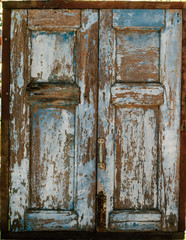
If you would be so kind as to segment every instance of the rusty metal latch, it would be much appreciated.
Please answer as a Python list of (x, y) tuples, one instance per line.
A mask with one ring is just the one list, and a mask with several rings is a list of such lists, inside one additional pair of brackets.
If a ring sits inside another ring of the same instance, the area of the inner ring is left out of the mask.
[(103, 161), (103, 144), (105, 143), (104, 139), (98, 139), (99, 147), (99, 160), (98, 167), (103, 170), (105, 169), (105, 163)]
[(98, 193), (97, 198), (97, 231), (100, 232), (106, 231), (106, 196), (102, 191)]

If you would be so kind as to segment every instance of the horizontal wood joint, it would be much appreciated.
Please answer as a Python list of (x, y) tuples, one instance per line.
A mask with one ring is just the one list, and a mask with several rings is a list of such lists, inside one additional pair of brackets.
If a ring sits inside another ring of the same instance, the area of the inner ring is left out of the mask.
[(128, 106), (132, 105), (139, 106), (150, 106), (159, 105), (163, 104), (164, 100), (164, 88), (162, 84), (158, 83), (116, 83), (112, 86), (111, 90), (112, 96), (112, 103), (116, 106)]
[(59, 82), (32, 82), (26, 86), (27, 95), (28, 99), (31, 104), (44, 103), (50, 103), (58, 105), (78, 105), (80, 101), (80, 90), (79, 86), (75, 83), (65, 82), (66, 81), (63, 81)]

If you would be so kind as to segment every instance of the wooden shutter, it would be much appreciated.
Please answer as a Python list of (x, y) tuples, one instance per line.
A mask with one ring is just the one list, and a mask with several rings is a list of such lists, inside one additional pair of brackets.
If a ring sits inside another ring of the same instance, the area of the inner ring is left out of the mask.
[(95, 228), (95, 211), (96, 177), (95, 173), (96, 157), (97, 96), (98, 33), (98, 11), (94, 10), (13, 10), (11, 17), (11, 69), (10, 92), (11, 96), (10, 103), (10, 211), (11, 231), (76, 230), (91, 230)]
[(99, 81), (98, 130), (98, 138), (105, 142), (102, 154), (105, 162), (105, 169), (98, 168), (98, 192), (102, 192), (105, 197), (105, 228), (111, 231), (149, 231), (153, 230), (178, 231), (178, 207), (179, 175), (180, 141), (180, 101), (181, 79), (181, 40), (182, 12), (178, 10), (167, 10), (115, 9), (113, 10), (101, 10), (100, 14)]

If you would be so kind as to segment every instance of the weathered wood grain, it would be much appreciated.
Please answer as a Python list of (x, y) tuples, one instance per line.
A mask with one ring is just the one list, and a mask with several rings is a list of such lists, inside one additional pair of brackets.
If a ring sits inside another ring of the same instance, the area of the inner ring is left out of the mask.
[(66, 32), (64, 31), (60, 32), (32, 31), (31, 38), (31, 44), (32, 48), (31, 53), (31, 76), (35, 81), (46, 82), (59, 82), (63, 81), (74, 82), (75, 80), (75, 59), (74, 55), (75, 49), (75, 31), (70, 31)]
[[(146, 93), (143, 88), (136, 90), (129, 84), (121, 90), (124, 84), (117, 79), (119, 70), (115, 65), (120, 63), (117, 59), (117, 51), (123, 52), (122, 47), (117, 49), (117, 41), (121, 41), (120, 46), (125, 39), (135, 35), (137, 31), (132, 33), (114, 30), (112, 26), (112, 10), (100, 10), (99, 18), (97, 10), (83, 10), (81, 14), (81, 26), (77, 31), (69, 26), (69, 31), (65, 30), (57, 34), (57, 30), (49, 32), (42, 30), (31, 32), (31, 42), (28, 38), (27, 17), (27, 11), (12, 11), (11, 36), (11, 68), (10, 89), (11, 93), (10, 104), (10, 187), (11, 231), (24, 231), (26, 225), (24, 217), (28, 220), (27, 230), (69, 230), (77, 230), (94, 231), (96, 226), (96, 212), (95, 194), (102, 191), (105, 197), (106, 212), (104, 230), (115, 231), (150, 231), (154, 230), (177, 231), (178, 215), (179, 156), (180, 86), (181, 64), (181, 10), (166, 10), (166, 27), (161, 29), (161, 34), (153, 31), (144, 31), (144, 36), (149, 34), (149, 39), (156, 39), (155, 49), (156, 57), (151, 63), (157, 65), (154, 77), (147, 77), (140, 80), (151, 86)], [(96, 168), (96, 141), (101, 138), (105, 140), (103, 159), (106, 165), (105, 169)], [(31, 81), (30, 75), (37, 82), (37, 86), (41, 84), (42, 88), (38, 90), (32, 90), (31, 98), (36, 99), (37, 104), (31, 107), (31, 112), (26, 99), (26, 88)], [(48, 105), (52, 98), (64, 98), (64, 102), (79, 103), (78, 107), (57, 107), (57, 101), (52, 105)], [(142, 209), (161, 209), (163, 224), (158, 220), (160, 216), (149, 211), (144, 215)], [(46, 53), (43, 59), (42, 52), (47, 49), (38, 49), (38, 44), (47, 46), (48, 52), (54, 54), (50, 60)], [(31, 212), (26, 216), (25, 211), (30, 207), (50, 210), (39, 213), (35, 211)], [(111, 102), (114, 96), (116, 100), (120, 99), (128, 101), (115, 107)], [(69, 82), (70, 88), (56, 87), (58, 82)], [(159, 81), (159, 62), (161, 66), (160, 80), (161, 84), (150, 85), (149, 81)], [(125, 209), (131, 209), (134, 215), (126, 218)], [(130, 169), (132, 165), (133, 171), (140, 180), (136, 183)], [(32, 47), (31, 65), (29, 61), (29, 43)], [(160, 36), (160, 62), (159, 59), (159, 46), (156, 41)], [(123, 161), (127, 145), (127, 162)], [(29, 200), (29, 178), (31, 182), (30, 203)], [(117, 212), (118, 219), (114, 220), (113, 211)], [(55, 57), (60, 61), (59, 65), (54, 61)], [(100, 81), (98, 89), (98, 65)], [(30, 161), (29, 151), (30, 145), (32, 161)], [(116, 91), (120, 91), (120, 97), (116, 96)], [(139, 215), (135, 215), (135, 210), (139, 209)], [(43, 223), (36, 226), (38, 219)], [(99, 41), (99, 59), (98, 63), (98, 39)], [(100, 20), (100, 31), (98, 37), (98, 28)], [(124, 72), (119, 74), (123, 80)], [(61, 46), (65, 46), (65, 50), (60, 50)], [(31, 167), (31, 176), (29, 176), (29, 167)], [(51, 209), (60, 209), (60, 213)], [(56, 162), (60, 169), (56, 170)], [(132, 105), (130, 101), (138, 102)], [(59, 194), (53, 194), (56, 189)], [(146, 219), (138, 222), (139, 218)], [(45, 10), (46, 23), (48, 21)], [(143, 85), (136, 84), (139, 88)], [(70, 139), (68, 135), (74, 135)], [(128, 195), (123, 197), (126, 191)], [(29, 119), (31, 115), (31, 125)]]
[(183, 23), (182, 28), (183, 26), (182, 33), (182, 83), (182, 93), (181, 122), (181, 150), (180, 169), (180, 178), (179, 207), (179, 231), (185, 231), (185, 225), (186, 205), (186, 155), (186, 106), (186, 11), (184, 8), (183, 13)]
[(80, 102), (77, 108), (76, 115), (76, 142), (76, 163), (75, 167), (76, 171), (75, 179), (76, 183), (76, 193), (75, 208), (79, 216), (78, 227), (79, 230), (93, 231), (95, 228), (95, 207), (96, 185), (96, 149), (97, 127), (97, 95), (98, 87), (97, 89), (98, 81), (98, 10), (83, 10), (81, 13), (81, 20), (82, 26), (77, 33), (77, 55), (76, 59), (77, 63), (77, 70), (76, 74), (77, 83), (81, 89)]
[(166, 10), (166, 26), (161, 33), (161, 45), (160, 60), (161, 64), (160, 69), (160, 80), (165, 89), (165, 99), (164, 104), (160, 106), (159, 129), (159, 141), (160, 171), (159, 178), (160, 200), (159, 205), (162, 212), (162, 231), (178, 231), (178, 215), (179, 193), (179, 174), (180, 152), (180, 124), (181, 108), (180, 104), (181, 82), (181, 72), (182, 26), (182, 10)]
[(112, 223), (111, 221), (110, 226), (109, 224), (111, 230), (114, 231), (120, 232), (123, 231), (138, 231), (142, 232), (149, 231), (155, 231), (160, 230), (161, 226), (160, 222), (152, 222), (148, 221), (149, 222), (118, 222)]
[(3, 7), (6, 9), (49, 9), (51, 8), (56, 9), (60, 8), (65, 9), (136, 9), (181, 9), (186, 8), (186, 3), (184, 2), (173, 1), (169, 2), (163, 2), (141, 1), (111, 1), (113, 0), (105, 1), (70, 1), (60, 0), (62, 1), (57, 0), (45, 1), (47, 0), (40, 1), (36, 0), (38, 1), (32, 0), (34, 1), (8, 1), (3, 2)]
[(26, 224), (26, 230), (29, 231), (44, 231), (48, 230), (53, 231), (66, 230), (70, 229), (71, 230), (77, 230), (77, 226), (78, 218), (77, 214), (73, 211), (57, 211), (43, 210), (37, 211), (39, 210), (30, 210), (25, 214)]
[(114, 206), (115, 209), (153, 209), (157, 209), (157, 200), (158, 194), (157, 190), (158, 156), (157, 150), (158, 140), (157, 132), (158, 130), (158, 108), (151, 109), (139, 108), (116, 108), (116, 159), (115, 168), (116, 166), (115, 178), (115, 183)]
[(116, 210), (110, 213), (110, 222), (145, 222), (145, 221), (156, 222), (156, 221), (159, 222), (161, 221), (161, 215), (160, 211), (155, 211), (157, 210), (151, 211), (134, 211), (128, 210), (118, 211)]
[(75, 29), (79, 28), (81, 23), (80, 22), (81, 17), (80, 14), (80, 10), (76, 10), (52, 9), (47, 10), (43, 9), (38, 9), (40, 10), (29, 10), (28, 13), (28, 25), (29, 29), (34, 30), (47, 30), (58, 31), (68, 29)]
[(12, 232), (24, 230), (24, 214), (29, 205), (29, 162), (30, 158), (29, 145), (29, 137), (30, 139), (29, 126), (30, 122), (29, 115), (29, 106), (26, 100), (24, 91), (29, 81), (29, 61), (28, 63), (29, 55), (28, 45), (27, 24), (27, 10), (15, 10), (11, 12), (11, 44), (10, 46), (11, 50), (10, 79), (10, 122), (9, 126), (10, 130), (10, 134), (9, 138), (10, 144), (10, 196), (10, 228)]
[(121, 9), (123, 10), (118, 9), (114, 9), (113, 12), (113, 27), (119, 30), (127, 28), (129, 28), (152, 29), (160, 30), (165, 24), (165, 17), (164, 10), (162, 9), (157, 10), (141, 9)]
[(31, 110), (31, 122), (32, 126), (31, 137), (31, 158), (32, 158), (30, 170), (31, 191), (30, 196), (30, 209), (55, 209), (72, 210), (74, 207), (73, 202), (74, 204), (74, 181), (75, 139), (75, 109), (65, 108), (67, 109), (55, 108), (45, 108), (34, 106)]
[(31, 82), (27, 87), (26, 89), (28, 94), (28, 99), (31, 104), (46, 103), (51, 104), (55, 106), (60, 106), (75, 105), (79, 104), (80, 93), (80, 89), (78, 85), (76, 83), (60, 82), (51, 82), (53, 83), (47, 82)]
[(160, 31), (156, 31), (134, 30), (130, 29), (123, 31), (116, 31), (116, 42), (117, 40), (116, 49), (116, 68), (117, 66), (116, 79), (117, 81), (128, 82), (159, 82), (159, 67), (160, 61), (159, 63), (160, 39)]
[(164, 100), (164, 89), (162, 84), (152, 84), (147, 83), (139, 84), (131, 84), (117, 83), (112, 86), (111, 90), (112, 94), (112, 103), (116, 106), (125, 106), (136, 105), (140, 106), (140, 105), (144, 106), (159, 105), (163, 104)]
[(10, 29), (11, 15), (11, 11), (9, 10), (3, 10), (3, 40), (2, 59), (3, 63), (2, 76), (2, 110), (1, 115), (2, 113), (1, 122), (1, 185), (1, 222), (1, 232), (7, 232), (8, 230), (8, 223), (9, 201), (9, 111), (10, 79)]
[(99, 87), (98, 114), (98, 139), (104, 139), (105, 143), (103, 153), (103, 160), (106, 166), (105, 170), (101, 169), (97, 167), (97, 194), (102, 191), (106, 197), (106, 219), (104, 219), (105, 223), (106, 229), (108, 229), (109, 217), (109, 212), (113, 210), (113, 204), (114, 182), (113, 183), (114, 175), (114, 127), (115, 129), (114, 120), (115, 110), (113, 105), (110, 104), (111, 100), (111, 87), (115, 80), (115, 53), (114, 49), (115, 43), (115, 35), (114, 30), (112, 27), (112, 10), (100, 10), (100, 27), (99, 34), (100, 38), (99, 53)]

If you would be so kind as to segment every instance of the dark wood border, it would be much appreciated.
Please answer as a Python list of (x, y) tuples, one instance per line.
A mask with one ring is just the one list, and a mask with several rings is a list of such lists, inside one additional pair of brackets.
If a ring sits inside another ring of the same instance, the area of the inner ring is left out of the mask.
[[(186, 2), (127, 2), (116, 1), (112, 2), (94, 1), (93, 2), (87, 1), (76, 1), (54, 0), (50, 0), (48, 1), (40, 1), (16, 2), (18, 1), (3, 2), (3, 54), (2, 52), (3, 63), (2, 80), (3, 78), (2, 91), (2, 140), (1, 181), (1, 225), (2, 237), (15, 238), (29, 238), (33, 239), (34, 236), (38, 236), (44, 237), (48, 236), (52, 238), (52, 235), (44, 233), (29, 233), (21, 234), (8, 233), (8, 183), (9, 179), (8, 175), (9, 163), (8, 158), (9, 160), (9, 90), (10, 68), (10, 33), (11, 9), (23, 9), (36, 8), (40, 9), (59, 8), (67, 8), (71, 9), (74, 8), (78, 9), (89, 8), (99, 9), (104, 8), (134, 8), (143, 9), (148, 8), (157, 9), (162, 8), (167, 9), (172, 8), (183, 9), (183, 27), (182, 72), (182, 101), (181, 132), (181, 151), (180, 174), (180, 199), (179, 222), (179, 231), (182, 233), (174, 233), (170, 235), (170, 233), (162, 234), (164, 233), (159, 233), (152, 235), (153, 236), (161, 236), (162, 239), (173, 239), (172, 236), (179, 238), (181, 238), (185, 228), (185, 206), (186, 184), (186, 132), (186, 8)], [(88, 235), (92, 239), (101, 236), (107, 239), (107, 235), (103, 236), (95, 233), (81, 233), (68, 233), (56, 233), (56, 236), (62, 237), (62, 239), (67, 239), (64, 237), (76, 236), (76, 239), (86, 239)], [(147, 232), (146, 235), (137, 233), (132, 235), (139, 239), (140, 236), (151, 237)], [(117, 236), (127, 239), (127, 236), (131, 238), (130, 233), (123, 233)], [(109, 238), (111, 237), (112, 233), (109, 233)], [(81, 235), (81, 238), (77, 237)]]
[(186, 197), (185, 198), (186, 192), (186, 173), (185, 175), (186, 169), (186, 9), (183, 9), (183, 16), (182, 37), (182, 84), (181, 105), (181, 150), (180, 171), (180, 192), (179, 196), (180, 200), (179, 205), (180, 206), (179, 211), (179, 231), (184, 231), (185, 229), (185, 222), (186, 218), (185, 213), (186, 201), (185, 203)]
[(8, 188), (9, 182), (8, 184), (9, 178), (9, 124), (9, 102), (10, 68), (10, 31), (11, 11), (8, 9), (4, 9), (3, 12), (3, 45), (2, 60), (3, 64), (2, 79), (2, 109), (1, 136), (1, 172), (1, 232), (8, 231), (8, 221), (9, 193)]
[(3, 234), (2, 239), (12, 239), (16, 240), (17, 239), (35, 239), (39, 240), (43, 239), (68, 240), (111, 240), (115, 239), (120, 240), (129, 240), (127, 239), (134, 240), (132, 239), (138, 240), (142, 240), (146, 239), (151, 240), (161, 240), (165, 239), (168, 240), (173, 240), (180, 239), (178, 240), (184, 239), (184, 234), (183, 232), (179, 233), (171, 233), (159, 232), (161, 233), (153, 232), (141, 233), (127, 232), (123, 233), (113, 232), (96, 232), (98, 233), (92, 232), (26, 232), (24, 233), (11, 233)]
[(79, 9), (90, 8), (95, 9), (110, 8), (108, 9), (116, 8), (120, 9), (125, 8), (132, 8), (143, 9), (147, 8), (152, 9), (157, 8), (172, 9), (170, 8), (179, 9), (186, 8), (186, 2), (151, 2), (143, 1), (145, 2), (127, 1), (84, 1), (62, 0), (51, 0), (45, 1), (47, 0), (43, 1), (26, 1), (20, 2), (16, 1), (4, 2), (3, 4), (3, 8), (14, 9), (30, 9), (37, 8), (39, 9), (46, 8), (44, 9), (51, 8), (55, 9), (60, 8), (66, 8), (70, 9), (74, 8)]

